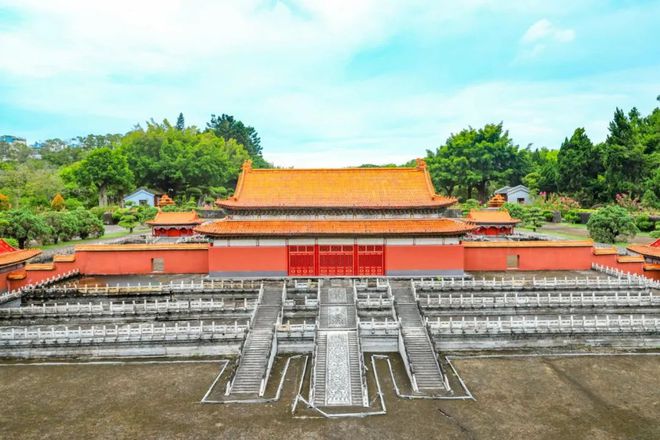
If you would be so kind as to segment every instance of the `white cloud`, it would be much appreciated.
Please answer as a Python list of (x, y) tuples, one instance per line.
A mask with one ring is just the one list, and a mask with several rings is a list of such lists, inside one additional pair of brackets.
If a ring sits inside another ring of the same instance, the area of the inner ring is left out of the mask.
[(556, 26), (547, 19), (544, 18), (531, 25), (525, 32), (520, 41), (523, 46), (522, 51), (518, 56), (518, 60), (529, 58), (530, 59), (537, 57), (549, 47), (556, 44), (563, 44), (572, 42), (575, 38), (575, 30), (568, 28), (561, 28)]
[(552, 24), (549, 20), (544, 18), (536, 22), (527, 29), (521, 40), (523, 43), (528, 44), (552, 41), (560, 43), (567, 43), (573, 41), (575, 37), (575, 30), (568, 28), (560, 28)]
[[(17, 25), (0, 27), (0, 76), (3, 95), (0, 104), (64, 118), (94, 120), (103, 128), (76, 126), (74, 134), (57, 132), (58, 127), (34, 128), (33, 137), (71, 136), (91, 131), (123, 131), (148, 118), (174, 118), (182, 110), (188, 122), (203, 125), (211, 113), (229, 112), (259, 129), (267, 158), (286, 166), (338, 166), (374, 162), (404, 162), (443, 142), (449, 134), (465, 127), (503, 120), (518, 143), (554, 146), (577, 125), (597, 126), (593, 133), (596, 140), (604, 133), (609, 112), (617, 106), (636, 106), (635, 97), (656, 95), (658, 71), (645, 73), (645, 80), (625, 81), (599, 77), (585, 78), (578, 86), (569, 82), (500, 81), (488, 80), (450, 87), (439, 83), (425, 89), (403, 90), (415, 76), (398, 77), (387, 72), (361, 80), (347, 79), (347, 63), (354, 55), (412, 32), (437, 39), (449, 32), (473, 34), (484, 11), (506, 15), (518, 13), (508, 2), (477, 0), (456, 3), (449, 8), (439, 2), (326, 1), (221, 1), (203, 0), (82, 2), (70, 0), (0, 0), (0, 5), (20, 12)], [(575, 32), (544, 19), (531, 26), (520, 41), (521, 47), (530, 57), (550, 46), (573, 41)], [(539, 1), (528, 9), (537, 17), (554, 17), (575, 4)], [(0, 120), (0, 132), (9, 129)]]

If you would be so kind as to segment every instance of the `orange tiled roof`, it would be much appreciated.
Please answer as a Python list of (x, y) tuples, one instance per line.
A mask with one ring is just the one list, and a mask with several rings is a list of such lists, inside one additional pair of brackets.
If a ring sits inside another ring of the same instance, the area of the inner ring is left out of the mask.
[(548, 241), (505, 241), (500, 241), (468, 242), (470, 241), (463, 242), (464, 247), (477, 248), (514, 248), (537, 247), (589, 247), (593, 245), (592, 240), (578, 240), (572, 241), (568, 240)]
[(41, 250), (35, 249), (29, 249), (25, 250), (18, 250), (11, 252), (5, 252), (0, 254), (0, 267), (23, 262), (41, 253)]
[(175, 203), (167, 194), (163, 194), (157, 203), (157, 206), (161, 206), (174, 205)]
[(645, 271), (660, 271), (660, 264), (645, 264), (643, 268), (644, 268)]
[(468, 215), (467, 219), (479, 225), (484, 224), (515, 224), (520, 222), (520, 220), (512, 218), (507, 210), (471, 210)]
[(457, 199), (436, 195), (425, 162), (420, 159), (416, 168), (355, 168), (333, 169), (252, 169), (249, 161), (245, 163), (237, 184), (235, 195), (225, 200), (217, 200), (216, 204), (221, 207), (236, 209), (301, 208), (355, 208), (376, 209), (399, 208), (435, 208), (448, 206), (456, 202)]
[(594, 247), (593, 252), (592, 250), (593, 255), (614, 255), (618, 254), (618, 250), (614, 247)]
[(491, 207), (495, 207), (499, 208), (500, 207), (506, 202), (505, 198), (500, 194), (495, 194), (488, 202), (488, 206)]
[(75, 254), (69, 254), (63, 255), (56, 255), (53, 257), (53, 261), (56, 262), (73, 262), (77, 259), (76, 258)]
[(638, 254), (644, 255), (649, 257), (660, 258), (660, 247), (653, 246), (647, 245), (629, 245), (627, 249)]
[(27, 277), (27, 273), (24, 269), (20, 269), (20, 270), (13, 271), (8, 274), (7, 277), (8, 280), (15, 280), (13, 281), (21, 280), (25, 279)]
[(198, 216), (197, 211), (185, 212), (161, 212), (163, 211), (157, 213), (156, 217), (152, 220), (146, 222), (146, 224), (153, 226), (157, 226), (161, 225), (165, 226), (172, 225), (194, 225), (201, 224), (203, 221)]
[(629, 255), (625, 256), (618, 256), (617, 258), (617, 262), (620, 263), (631, 263), (644, 262), (644, 257), (640, 256), (636, 256)]
[(52, 263), (42, 263), (28, 264), (25, 266), (25, 270), (28, 271), (48, 271), (53, 270), (55, 269), (55, 265), (51, 262)]
[(444, 218), (424, 219), (372, 219), (368, 220), (354, 219), (326, 220), (237, 220), (229, 218), (202, 225), (194, 229), (200, 233), (213, 236), (346, 236), (381, 236), (385, 235), (408, 236), (418, 236), (461, 235), (475, 228), (475, 226), (468, 223)]
[(209, 245), (206, 243), (156, 243), (152, 244), (119, 244), (115, 245), (105, 244), (101, 244), (79, 245), (75, 246), (75, 251), (94, 252), (117, 251), (149, 251), (153, 250), (157, 251), (170, 250), (197, 250), (208, 249)]

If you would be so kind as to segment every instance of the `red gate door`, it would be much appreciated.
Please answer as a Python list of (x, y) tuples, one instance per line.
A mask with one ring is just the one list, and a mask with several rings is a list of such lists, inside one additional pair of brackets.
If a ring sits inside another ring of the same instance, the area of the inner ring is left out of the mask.
[(319, 275), (324, 276), (337, 276), (354, 275), (354, 270), (353, 264), (354, 260), (354, 245), (319, 245)]
[(288, 248), (288, 276), (311, 276), (315, 275), (315, 245), (290, 245)]
[(384, 245), (359, 245), (357, 248), (357, 274), (365, 276), (375, 276), (384, 275)]

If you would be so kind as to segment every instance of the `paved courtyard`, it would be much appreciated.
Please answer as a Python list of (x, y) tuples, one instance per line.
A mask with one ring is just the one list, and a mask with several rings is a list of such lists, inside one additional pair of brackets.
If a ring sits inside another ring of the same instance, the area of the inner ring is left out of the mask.
[(203, 405), (198, 402), (218, 372), (220, 365), (213, 363), (184, 363), (135, 365), (0, 366), (0, 393), (3, 397), (3, 408), (0, 414), (0, 439), (89, 438), (192, 438), (253, 439), (282, 438), (313, 439), (381, 438), (508, 439), (660, 439), (660, 356), (599, 357), (475, 359), (455, 360), (456, 365), (477, 401), (413, 401), (396, 399), (383, 364), (378, 366), (389, 414), (362, 419), (296, 419), (290, 412), (295, 387), (293, 377), (288, 377), (280, 403), (264, 405)]

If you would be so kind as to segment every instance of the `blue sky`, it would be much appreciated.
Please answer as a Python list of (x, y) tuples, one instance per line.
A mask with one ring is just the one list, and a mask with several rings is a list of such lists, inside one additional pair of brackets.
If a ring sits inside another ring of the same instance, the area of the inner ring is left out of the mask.
[(202, 1), (132, 1), (0, 0), (0, 133), (24, 136), (31, 142), (53, 137), (67, 138), (90, 133), (124, 132), (150, 118), (175, 120), (182, 111), (188, 123), (203, 126), (212, 114), (230, 113), (258, 129), (267, 159), (283, 166), (345, 166), (363, 163), (404, 162), (442, 144), (451, 133), (467, 127), (502, 121), (518, 144), (555, 147), (579, 125), (596, 141), (602, 140), (615, 107), (638, 107), (644, 114), (656, 106), (660, 88), (660, 1), (504, 1), (470, 0), (458, 2), (423, 1)]

